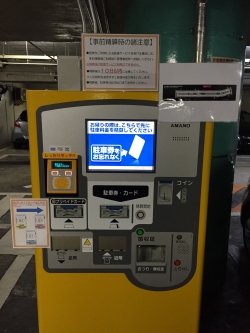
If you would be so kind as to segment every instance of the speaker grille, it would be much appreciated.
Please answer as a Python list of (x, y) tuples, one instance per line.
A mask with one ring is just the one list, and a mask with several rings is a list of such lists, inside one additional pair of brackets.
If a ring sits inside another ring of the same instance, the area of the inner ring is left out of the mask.
[(186, 136), (176, 137), (177, 136), (173, 137), (173, 141), (189, 141), (190, 138)]

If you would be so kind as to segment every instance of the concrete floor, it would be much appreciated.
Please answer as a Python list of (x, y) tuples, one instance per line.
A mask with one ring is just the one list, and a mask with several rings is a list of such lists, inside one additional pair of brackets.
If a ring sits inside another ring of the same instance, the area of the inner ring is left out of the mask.
[(29, 162), (29, 151), (28, 147), (23, 147), (25, 148), (19, 150), (15, 150), (12, 146), (7, 146), (0, 149), (0, 193), (13, 192), (30, 192), (30, 188), (28, 189), (22, 186), (30, 185), (31, 183), (30, 177)]
[[(0, 148), (0, 296), (0, 333), (38, 333), (38, 324), (36, 300), (34, 257), (32, 250), (18, 250), (12, 248), (11, 241), (9, 199), (13, 197), (30, 197), (32, 189), (25, 187), (30, 185), (29, 154), (28, 149), (17, 151), (9, 147)], [(235, 172), (235, 184), (241, 186), (237, 187), (233, 197), (233, 206), (235, 211), (232, 213), (228, 254), (227, 277), (220, 293), (214, 297), (203, 301), (201, 311), (200, 333), (250, 333), (250, 289), (249, 285), (250, 277), (250, 261), (246, 254), (243, 244), (242, 231), (239, 220), (239, 211), (237, 211), (242, 195), (242, 186), (247, 183), (250, 175), (250, 155), (241, 155), (237, 157)]]

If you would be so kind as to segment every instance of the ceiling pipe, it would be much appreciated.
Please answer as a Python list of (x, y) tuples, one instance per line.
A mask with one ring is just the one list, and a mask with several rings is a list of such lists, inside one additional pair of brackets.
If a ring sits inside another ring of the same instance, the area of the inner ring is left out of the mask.
[(82, 33), (86, 33), (86, 24), (85, 17), (82, 5), (80, 1), (81, 0), (77, 0), (78, 5), (82, 21)]
[(196, 53), (196, 63), (200, 63), (203, 62), (204, 41), (205, 35), (205, 18), (206, 6), (207, 0), (198, 0), (198, 9), (197, 26)]
[(94, 10), (94, 8), (92, 0), (88, 0), (89, 4), (90, 12), (92, 17), (93, 23), (93, 31), (94, 33), (98, 33), (98, 31), (97, 22)]
[(84, 7), (86, 10), (88, 17), (88, 19), (90, 23), (92, 29), (93, 31), (94, 27), (92, 19), (89, 8), (88, 7), (85, 1), (86, 0), (83, 0), (83, 3)]
[(100, 19), (98, 11), (96, 5), (95, 1), (93, 0), (93, 5), (94, 11), (96, 16), (99, 29), (99, 32), (102, 33), (103, 33), (102, 25)]
[[(44, 55), (45, 56), (29, 55), (30, 56), (22, 55), (16, 55), (12, 54), (14, 55), (0, 55), (0, 60), (3, 59), (14, 59), (31, 60), (47, 60), (51, 59), (49, 57)], [(55, 61), (57, 58), (57, 56), (54, 56)]]
[(36, 65), (41, 66), (57, 66), (57, 63), (41, 63), (25, 62), (7, 62), (1, 61), (0, 64), (7, 65), (31, 65), (38, 66)]
[(104, 17), (105, 20), (106, 30), (107, 33), (110, 33), (110, 31), (108, 19), (107, 15), (106, 6), (105, 0), (102, 0), (102, 4)]
[(27, 42), (30, 44), (41, 52), (45, 55), (49, 57), (49, 58), (55, 62), (57, 62), (53, 57), (49, 55), (37, 46), (33, 43), (30, 41)]

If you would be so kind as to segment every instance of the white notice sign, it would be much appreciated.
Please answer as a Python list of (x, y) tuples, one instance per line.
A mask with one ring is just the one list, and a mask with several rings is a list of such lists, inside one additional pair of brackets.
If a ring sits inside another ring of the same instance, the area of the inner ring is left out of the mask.
[(159, 116), (158, 120), (161, 122), (179, 123), (194, 122), (237, 122), (238, 118), (240, 103), (240, 98), (242, 71), (242, 64), (240, 63), (168, 63), (160, 64), (159, 104)]
[(82, 34), (83, 83), (83, 90), (98, 90), (147, 91), (158, 91), (158, 66), (159, 44), (159, 35), (122, 35), (100, 34)]
[(49, 220), (48, 199), (10, 199), (11, 217), (12, 230), (13, 248), (46, 248), (50, 247), (49, 226)]

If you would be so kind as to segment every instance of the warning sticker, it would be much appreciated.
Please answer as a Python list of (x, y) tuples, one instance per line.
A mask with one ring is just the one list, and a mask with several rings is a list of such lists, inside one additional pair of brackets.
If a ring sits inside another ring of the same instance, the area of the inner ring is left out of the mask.
[(93, 238), (82, 238), (82, 252), (93, 252)]

